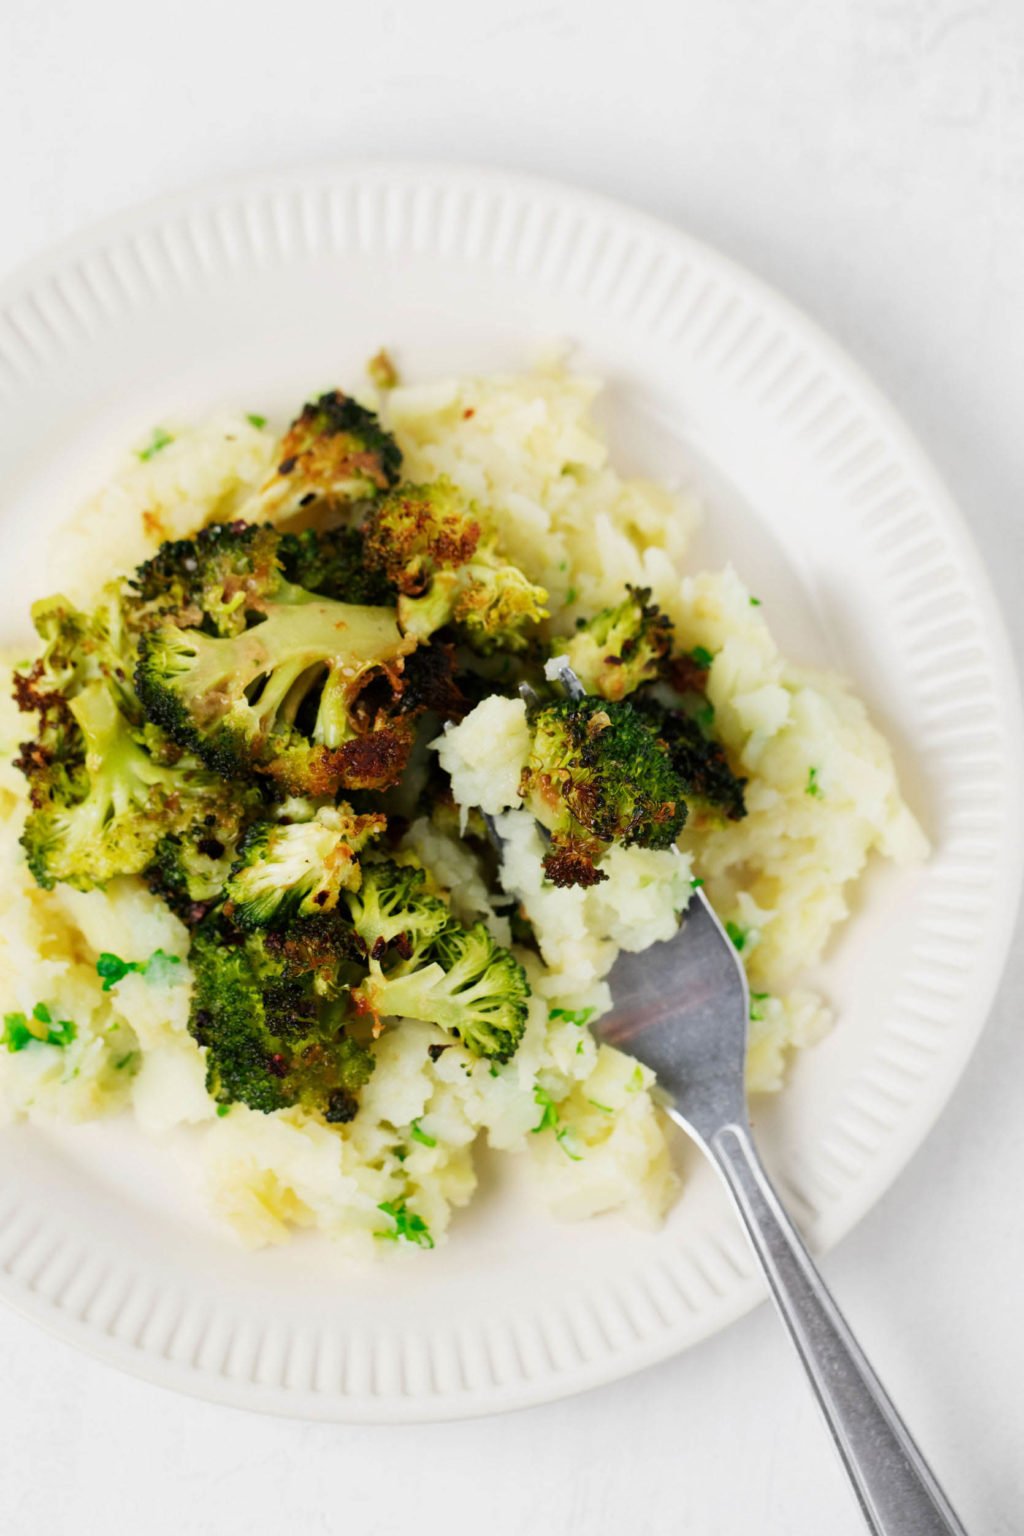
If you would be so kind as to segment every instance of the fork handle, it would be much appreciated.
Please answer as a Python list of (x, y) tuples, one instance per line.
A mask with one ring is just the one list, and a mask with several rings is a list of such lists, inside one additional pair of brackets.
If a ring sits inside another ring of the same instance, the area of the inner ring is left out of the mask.
[(746, 1127), (731, 1123), (717, 1132), (706, 1144), (731, 1193), (785, 1326), (802, 1360), (870, 1530), (878, 1536), (966, 1536), (962, 1526), (837, 1307), (774, 1190)]

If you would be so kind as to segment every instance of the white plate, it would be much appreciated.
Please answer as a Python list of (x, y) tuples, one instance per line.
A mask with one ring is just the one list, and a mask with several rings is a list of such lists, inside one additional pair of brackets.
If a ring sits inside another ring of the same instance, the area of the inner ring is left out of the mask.
[[(815, 1246), (834, 1244), (885, 1190), (931, 1126), (955, 1084), (985, 1019), (1008, 944), (1020, 877), (1021, 724), (1013, 667), (990, 589), (959, 515), (893, 411), (834, 346), (771, 291), (706, 247), (633, 211), (557, 186), (476, 171), (380, 165), (255, 178), (167, 200), (117, 218), (29, 265), (0, 293), (0, 382), (3, 414), (0, 594), (9, 627), (46, 580), (41, 539), (153, 424), (229, 406), (285, 412), (313, 388), (351, 381), (382, 342), (394, 347), (408, 376), (525, 366), (535, 345), (563, 336), (611, 383), (605, 412), (621, 464), (664, 477), (692, 474), (710, 502), (700, 559), (734, 558), (791, 654), (849, 670), (895, 744), (907, 791), (936, 845), (931, 864), (913, 875), (873, 870), (823, 977), (841, 1017), (833, 1036), (800, 1060), (782, 1098), (756, 1105), (758, 1137)], [(615, 1218), (561, 1227), (542, 1214), (513, 1159), (486, 1159), (479, 1196), (440, 1252), (353, 1271), (316, 1238), (252, 1256), (241, 1252), (203, 1216), (185, 1136), (153, 1147), (121, 1122), (52, 1133), (20, 1126), (0, 1137), (0, 1291), (13, 1305), (105, 1359), (161, 1383), (229, 1403), (313, 1418), (390, 1421), (469, 1415), (547, 1400), (620, 1376), (678, 1351), (733, 1319), (759, 1297), (739, 1232), (710, 1173), (684, 1152), (693, 1174), (662, 1232), (639, 1233)]]

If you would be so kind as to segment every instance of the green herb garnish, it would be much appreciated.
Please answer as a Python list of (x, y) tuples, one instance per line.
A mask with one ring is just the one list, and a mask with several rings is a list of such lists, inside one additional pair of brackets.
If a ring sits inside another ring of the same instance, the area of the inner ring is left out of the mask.
[(534, 1100), (542, 1109), (541, 1119), (533, 1129), (533, 1134), (537, 1134), (547, 1129), (557, 1129), (559, 1122), (559, 1113), (556, 1105), (549, 1092), (539, 1085), (535, 1085), (534, 1090)]
[(726, 932), (738, 952), (742, 952), (749, 938), (749, 930), (730, 920), (725, 925)]
[(422, 1248), (431, 1249), (436, 1245), (423, 1218), (408, 1210), (405, 1200), (403, 1200), (398, 1202), (386, 1201), (379, 1204), (378, 1209), (394, 1221), (394, 1230), (374, 1233), (381, 1239), (394, 1241), (403, 1240)]
[(73, 1041), (77, 1033), (75, 1023), (70, 1020), (53, 1021), (49, 1008), (42, 1002), (36, 1004), (30, 1017), (19, 1011), (5, 1014), (2, 1042), (10, 1053), (18, 1052), (35, 1042), (63, 1048)]
[(824, 798), (824, 792), (818, 780), (818, 769), (813, 766), (809, 768), (807, 783), (805, 787), (805, 793), (815, 798), (821, 799)]
[(411, 1123), (410, 1128), (410, 1135), (411, 1139), (427, 1147), (436, 1147), (437, 1143), (436, 1139), (422, 1130), (418, 1119)]
[(229, 1104), (219, 1103), (216, 1107), (216, 1113), (217, 1117), (222, 1118), (226, 1116), (230, 1111), (231, 1106)]
[(256, 413), (246, 413), (246, 420), (256, 429), (261, 430), (267, 426), (267, 417)]
[(111, 952), (101, 952), (96, 963), (96, 970), (103, 983), (102, 990), (107, 993), (130, 973), (145, 975), (148, 980), (156, 984), (170, 983), (172, 969), (181, 963), (180, 958), (166, 953), (159, 947), (146, 961), (126, 961)]
[(695, 664), (702, 670), (709, 670), (714, 659), (714, 653), (703, 646), (699, 645), (692, 649), (691, 653), (691, 657)]
[(161, 427), (156, 427), (153, 432), (149, 445), (145, 448), (137, 451), (137, 457), (142, 461), (148, 461), (174, 441), (173, 437)]
[(593, 1016), (596, 1010), (592, 1007), (576, 1010), (570, 1010), (556, 1007), (549, 1010), (549, 1020), (570, 1022), (578, 1027), (584, 1027)]

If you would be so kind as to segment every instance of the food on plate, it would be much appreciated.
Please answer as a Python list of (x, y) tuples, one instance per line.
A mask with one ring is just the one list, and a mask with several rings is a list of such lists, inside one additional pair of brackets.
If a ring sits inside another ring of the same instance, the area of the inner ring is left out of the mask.
[[(678, 1189), (650, 1072), (590, 1033), (611, 1000), (606, 978), (617, 954), (672, 937), (695, 887), (703, 885), (747, 966), (752, 998), (748, 1076), (753, 1093), (779, 1089), (788, 1056), (829, 1027), (828, 1003), (801, 979), (820, 957), (870, 854), (916, 860), (925, 841), (900, 796), (890, 750), (845, 682), (792, 666), (777, 652), (765, 610), (734, 571), (690, 572), (686, 549), (698, 509), (654, 484), (619, 477), (590, 415), (596, 385), (559, 370), (408, 386), (379, 370), (361, 400), (335, 389), (308, 404), (279, 435), (260, 416), (240, 414), (157, 433), (63, 531), (53, 556), (53, 591), (31, 607), (35, 643), (12, 653), (0, 775), (2, 1040), (0, 1098), (7, 1115), (77, 1120), (129, 1110), (148, 1135), (179, 1134), (198, 1150), (212, 1206), (252, 1245), (315, 1226), (355, 1251), (434, 1246), (475, 1188), (474, 1144), (529, 1155), (541, 1197), (565, 1218), (618, 1209), (651, 1223)], [(586, 690), (573, 699), (557, 681), (567, 662)]]

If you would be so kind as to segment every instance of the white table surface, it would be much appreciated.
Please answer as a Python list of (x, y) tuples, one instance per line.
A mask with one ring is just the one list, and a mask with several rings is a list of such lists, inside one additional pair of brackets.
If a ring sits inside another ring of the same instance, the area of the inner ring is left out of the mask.
[[(166, 7), (121, 0), (5, 0), (0, 12), (0, 127), (4, 185), (0, 271), (78, 226), (125, 204), (220, 173), (335, 156), (413, 155), (486, 162), (550, 174), (623, 197), (688, 227), (761, 273), (828, 326), (900, 405), (970, 517), (1008, 615), (1018, 655), (1024, 647), (1021, 492), (1024, 481), (1024, 17), (1017, 0), (593, 0), (580, 4), (517, 0), (306, 0), (290, 7), (263, 0), (178, 0)], [(253, 1532), (521, 1536), (661, 1536), (853, 1536), (862, 1529), (775, 1318), (765, 1309), (676, 1361), (585, 1398), (494, 1421), (394, 1430), (303, 1425), (212, 1408), (116, 1375), (0, 1311), (0, 1530), (19, 1536), (134, 1532), (147, 1536), (232, 1536)], [(1024, 1312), (1021, 1301), (1024, 1266), (1024, 968), (1017, 956), (979, 1049), (947, 1114), (891, 1193), (823, 1268), (975, 1536), (1019, 1531), (1024, 1498)]]

